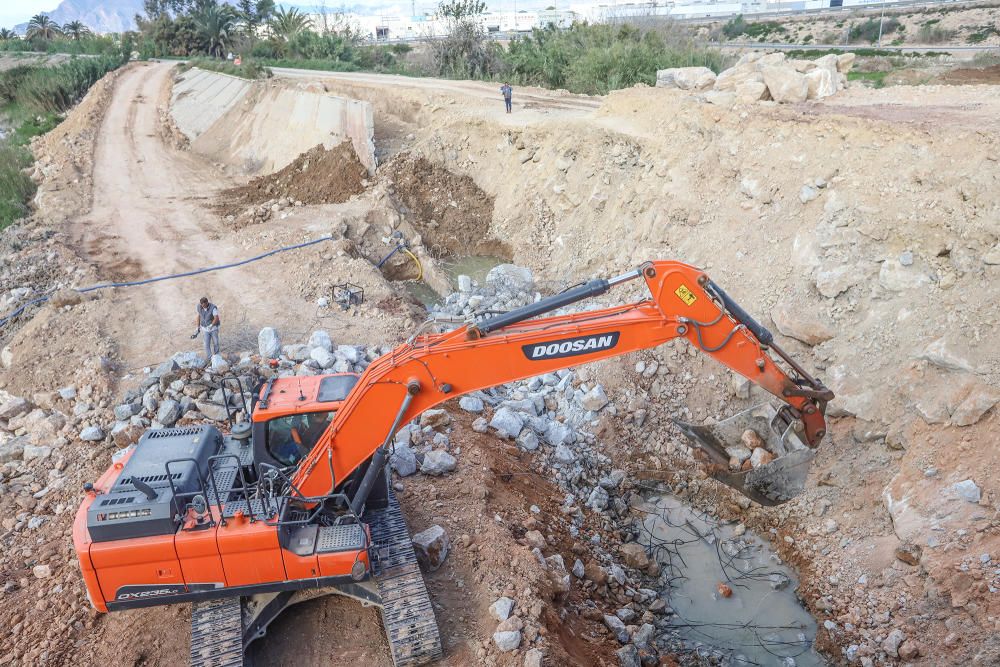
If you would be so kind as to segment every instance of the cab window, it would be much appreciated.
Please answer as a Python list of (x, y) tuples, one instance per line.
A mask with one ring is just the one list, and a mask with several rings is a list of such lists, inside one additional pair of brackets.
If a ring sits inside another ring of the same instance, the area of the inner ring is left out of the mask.
[(266, 445), (269, 454), (283, 465), (288, 466), (296, 465), (307, 456), (332, 420), (335, 412), (316, 412), (275, 418), (267, 422), (267, 434)]

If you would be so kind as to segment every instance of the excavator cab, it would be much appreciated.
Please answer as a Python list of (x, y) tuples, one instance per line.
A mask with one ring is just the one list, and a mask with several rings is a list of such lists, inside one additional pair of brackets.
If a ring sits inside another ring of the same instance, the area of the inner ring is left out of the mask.
[(331, 375), (273, 378), (258, 388), (252, 412), (252, 424), (255, 461), (268, 463), (280, 467), (293, 467), (307, 457), (335, 416), (340, 406), (360, 377), (352, 372)]

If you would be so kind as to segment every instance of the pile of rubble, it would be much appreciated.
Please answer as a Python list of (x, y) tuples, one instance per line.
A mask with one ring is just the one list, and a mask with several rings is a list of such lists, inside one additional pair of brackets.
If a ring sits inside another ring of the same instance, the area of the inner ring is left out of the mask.
[(458, 275), (457, 280), (458, 291), (447, 296), (442, 303), (433, 307), (434, 314), (459, 317), (468, 317), (476, 314), (506, 311), (529, 304), (542, 297), (535, 289), (535, 280), (530, 270), (511, 264), (502, 264), (490, 269), (481, 285), (467, 275)]
[(852, 68), (855, 58), (854, 53), (830, 54), (814, 60), (787, 59), (785, 53), (769, 53), (752, 52), (743, 55), (735, 65), (717, 75), (706, 67), (671, 68), (658, 71), (656, 86), (703, 93), (706, 101), (726, 106), (772, 100), (781, 103), (794, 103), (831, 96), (847, 86), (847, 74)]

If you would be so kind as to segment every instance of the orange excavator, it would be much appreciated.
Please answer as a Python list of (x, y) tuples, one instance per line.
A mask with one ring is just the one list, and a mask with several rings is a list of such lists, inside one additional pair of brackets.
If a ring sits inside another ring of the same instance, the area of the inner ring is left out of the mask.
[[(371, 363), (364, 373), (273, 379), (259, 389), (249, 410), (251, 422), (235, 424), (227, 435), (209, 425), (153, 429), (113, 459), (113, 466), (85, 490), (72, 535), (90, 601), (101, 612), (192, 601), (191, 664), (243, 667), (248, 645), (265, 633), (269, 623), (287, 606), (333, 591), (381, 609), (395, 665), (421, 665), (442, 657), (437, 625), (404, 520), (388, 479), (395, 432), (426, 410), (468, 392), (660, 345), (680, 337), (781, 400), (777, 409), (765, 404), (710, 426), (677, 423), (692, 440), (710, 475), (765, 505), (779, 504), (801, 492), (815, 448), (825, 435), (824, 411), (833, 394), (775, 344), (772, 336), (701, 270), (676, 261), (655, 261), (611, 279), (597, 279), (503, 314), (484, 315), (446, 333), (417, 335)], [(634, 280), (645, 281), (649, 296), (625, 305), (555, 316), (551, 313)], [(755, 467), (746, 463), (746, 444), (768, 450)]]

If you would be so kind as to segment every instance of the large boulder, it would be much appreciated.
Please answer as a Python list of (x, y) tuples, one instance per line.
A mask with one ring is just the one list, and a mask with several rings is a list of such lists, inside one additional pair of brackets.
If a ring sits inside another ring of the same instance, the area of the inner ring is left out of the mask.
[(716, 74), (707, 67), (685, 67), (657, 70), (656, 87), (675, 88), (683, 90), (707, 90), (713, 87), (716, 80)]
[(800, 74), (791, 67), (771, 65), (762, 67), (761, 74), (772, 99), (780, 103), (797, 103), (805, 101), (808, 96), (808, 83), (804, 75)]
[(181, 411), (180, 404), (175, 400), (171, 399), (167, 399), (160, 404), (156, 414), (156, 420), (165, 427), (172, 427), (181, 415)]
[(309, 347), (314, 348), (319, 347), (324, 349), (329, 352), (333, 350), (333, 343), (328, 333), (322, 330), (317, 330), (312, 333), (308, 342)]
[(832, 95), (837, 92), (837, 83), (836, 74), (825, 68), (817, 68), (804, 74), (807, 83), (808, 91), (807, 93), (808, 99), (821, 99)]
[(780, 302), (771, 310), (771, 317), (777, 328), (783, 335), (793, 338), (809, 345), (816, 345), (832, 339), (836, 335), (836, 331), (831, 323), (823, 316), (817, 313), (815, 308), (796, 308), (785, 302)]
[(266, 359), (276, 358), (280, 355), (281, 349), (281, 340), (278, 331), (272, 327), (266, 327), (261, 329), (258, 335), (258, 350), (261, 356)]
[(532, 273), (529, 269), (511, 264), (503, 264), (493, 267), (488, 273), (485, 280), (486, 284), (494, 287), (497, 291), (524, 292), (533, 290), (534, 282)]
[(446, 451), (442, 450), (432, 450), (425, 455), (420, 469), (422, 473), (433, 476), (438, 476), (443, 475), (454, 470), (456, 466), (456, 459)]
[(500, 407), (495, 413), (489, 425), (497, 430), (500, 436), (513, 439), (517, 437), (523, 428), (524, 422), (520, 414), (506, 407)]
[(412, 541), (418, 562), (428, 571), (434, 571), (442, 565), (448, 554), (450, 547), (450, 542), (446, 532), (440, 525), (434, 525), (414, 535)]
[(750, 82), (763, 82), (763, 77), (756, 64), (746, 63), (739, 64), (722, 72), (717, 76), (714, 89), (718, 91), (734, 91), (741, 85)]
[(400, 477), (405, 477), (414, 474), (417, 470), (417, 462), (415, 454), (408, 444), (396, 442), (394, 450), (390, 458), (390, 462), (392, 467)]
[(25, 399), (18, 397), (13, 397), (0, 406), (0, 420), (8, 420), (21, 415), (29, 411), (32, 407), (31, 403)]

